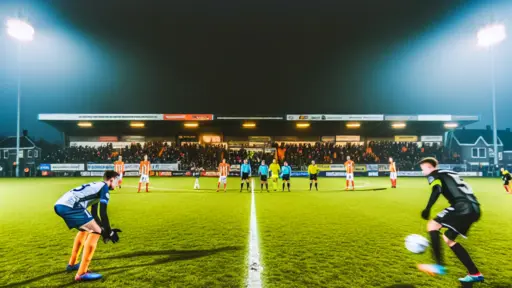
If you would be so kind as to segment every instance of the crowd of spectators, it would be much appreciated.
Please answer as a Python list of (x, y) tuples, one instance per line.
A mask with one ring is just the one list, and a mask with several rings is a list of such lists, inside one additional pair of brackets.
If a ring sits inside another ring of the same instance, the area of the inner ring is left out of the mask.
[(306, 166), (313, 160), (320, 164), (343, 163), (348, 155), (356, 164), (372, 164), (387, 163), (389, 157), (393, 157), (399, 169), (410, 170), (422, 157), (431, 156), (435, 157), (443, 163), (460, 163), (458, 155), (449, 153), (442, 145), (434, 144), (430, 146), (425, 145), (421, 146), (413, 142), (381, 142), (370, 142), (366, 145), (353, 144), (339, 145), (333, 143), (295, 144), (274, 143), (271, 147), (276, 150), (269, 149), (263, 150), (243, 148), (229, 149), (224, 145), (212, 145), (186, 144), (178, 146), (163, 142), (148, 142), (143, 145), (139, 144), (133, 144), (122, 149), (116, 149), (110, 144), (99, 147), (85, 147), (81, 146), (56, 149), (52, 151), (42, 151), (47, 153), (43, 158), (43, 163), (111, 163), (116, 160), (118, 155), (122, 155), (125, 163), (139, 163), (146, 154), (152, 163), (180, 163), (183, 169), (187, 169), (194, 165), (201, 166), (206, 169), (214, 169), (224, 157), (231, 164), (239, 164), (245, 159), (249, 159), (254, 168), (263, 160), (270, 162), (275, 158), (276, 152), (280, 161), (286, 160), (292, 165), (298, 167)]

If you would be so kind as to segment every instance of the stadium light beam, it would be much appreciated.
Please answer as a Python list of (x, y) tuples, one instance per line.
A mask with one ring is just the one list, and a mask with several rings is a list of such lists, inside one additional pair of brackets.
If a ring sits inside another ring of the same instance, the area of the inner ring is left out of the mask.
[(135, 128), (143, 128), (145, 127), (145, 123), (141, 122), (131, 122), (130, 125), (130, 127)]
[(392, 126), (392, 128), (397, 129), (402, 129), (406, 127), (406, 123), (394, 123), (390, 126)]
[[(34, 28), (28, 23), (19, 19), (10, 18), (6, 22), (7, 33), (12, 37), (22, 42), (27, 42), (32, 41), (34, 36), (35, 32)], [(20, 109), (21, 87), (21, 66), (20, 62), (21, 54), (21, 43), (18, 43), (17, 55), (18, 59), (18, 70), (17, 105), (17, 127), (16, 154), (16, 169), (15, 173), (16, 177), (19, 177), (19, 166), (20, 138), (20, 115), (21, 107)]]
[(188, 123), (184, 123), (184, 127), (187, 128), (196, 128), (200, 125), (198, 123), (194, 122), (190, 122)]
[(310, 123), (304, 122), (302, 123), (297, 123), (296, 126), (297, 128), (302, 129), (308, 128), (310, 127)]
[(448, 129), (453, 129), (458, 127), (458, 123), (446, 123), (445, 122), (444, 127)]
[(248, 123), (243, 123), (242, 126), (244, 128), (254, 128), (256, 127), (256, 123), (252, 122), (246, 122)]
[(360, 128), (361, 124), (359, 123), (347, 123), (346, 126), (348, 128)]
[(497, 131), (496, 106), (496, 95), (494, 54), (493, 50), (493, 46), (497, 45), (506, 39), (506, 27), (502, 24), (492, 24), (484, 27), (479, 30), (477, 34), (478, 44), (479, 46), (489, 48), (491, 57), (491, 71), (492, 99), (493, 121), (493, 137), (494, 159), (494, 165), (498, 167), (498, 160)]

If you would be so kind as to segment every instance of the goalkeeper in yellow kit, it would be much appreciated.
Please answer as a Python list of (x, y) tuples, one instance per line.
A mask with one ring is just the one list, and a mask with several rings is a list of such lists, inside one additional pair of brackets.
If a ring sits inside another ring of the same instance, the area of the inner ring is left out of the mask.
[(276, 159), (274, 159), (272, 164), (270, 166), (272, 184), (274, 191), (277, 191), (278, 186), (278, 182), (279, 176), (281, 169), (280, 170), (280, 165), (278, 164)]

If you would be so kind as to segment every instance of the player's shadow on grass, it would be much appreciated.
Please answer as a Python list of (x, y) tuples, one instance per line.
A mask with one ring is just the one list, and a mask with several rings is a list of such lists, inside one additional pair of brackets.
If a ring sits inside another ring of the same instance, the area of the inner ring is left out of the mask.
[[(93, 262), (104, 260), (109, 260), (144, 257), (168, 256), (148, 263), (101, 268), (99, 272), (120, 270), (109, 274), (110, 275), (121, 273), (131, 268), (160, 265), (172, 262), (195, 259), (208, 256), (219, 253), (231, 251), (238, 251), (243, 249), (243, 247), (237, 246), (227, 246), (229, 247), (224, 247), (207, 250), (175, 250), (143, 251), (138, 251), (126, 254), (116, 255), (109, 257), (93, 259)], [(62, 274), (67, 274), (67, 271), (57, 271), (59, 272), (48, 273), (16, 283), (12, 283), (1, 287), (24, 287), (31, 283)], [(72, 286), (77, 282), (74, 281), (64, 285), (59, 285), (59, 287)], [(70, 277), (74, 276), (74, 273), (68, 273)]]

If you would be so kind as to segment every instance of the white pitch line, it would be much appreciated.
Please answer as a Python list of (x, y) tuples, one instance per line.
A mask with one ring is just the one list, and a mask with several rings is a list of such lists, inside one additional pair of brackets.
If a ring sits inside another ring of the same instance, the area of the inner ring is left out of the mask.
[(249, 262), (247, 282), (247, 288), (262, 288), (261, 273), (263, 268), (260, 261), (260, 252), (257, 225), (256, 209), (255, 204), (254, 183), (254, 179), (252, 179), (251, 188), (251, 209), (250, 224), (249, 247)]

